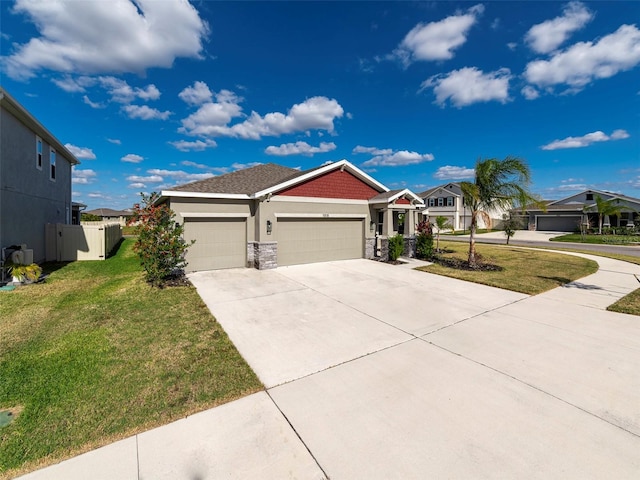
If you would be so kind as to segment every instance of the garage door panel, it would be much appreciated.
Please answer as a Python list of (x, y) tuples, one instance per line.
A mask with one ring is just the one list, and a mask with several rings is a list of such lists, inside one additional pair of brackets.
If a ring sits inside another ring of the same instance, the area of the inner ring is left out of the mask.
[(358, 258), (363, 258), (363, 219), (279, 219), (277, 227), (278, 241), (278, 265), (288, 265)]
[(186, 241), (196, 240), (195, 244), (189, 247), (186, 258), (188, 263), (186, 271), (196, 271), (243, 267), (246, 267), (246, 252), (247, 248), (246, 231), (246, 222), (245, 218), (233, 219), (186, 219), (185, 224), (184, 236)]
[(581, 221), (581, 216), (539, 216), (537, 219), (537, 224), (536, 229), (539, 231), (553, 231), (572, 232), (578, 228)]

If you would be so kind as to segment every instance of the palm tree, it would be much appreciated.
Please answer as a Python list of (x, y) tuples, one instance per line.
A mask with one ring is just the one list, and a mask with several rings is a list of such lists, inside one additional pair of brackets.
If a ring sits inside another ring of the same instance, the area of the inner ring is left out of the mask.
[(493, 210), (512, 208), (513, 204), (517, 203), (523, 206), (532, 201), (538, 202), (529, 191), (530, 171), (526, 162), (522, 159), (512, 156), (508, 156), (503, 160), (491, 158), (482, 160), (480, 159), (476, 162), (474, 182), (461, 182), (460, 186), (462, 190), (464, 205), (471, 211), (470, 240), (468, 262), (470, 266), (476, 266), (475, 236), (479, 217), (483, 218), (487, 227), (491, 228), (491, 219), (488, 213)]
[(440, 231), (446, 229), (451, 229), (452, 225), (449, 223), (447, 218), (443, 216), (437, 216), (435, 220), (436, 222), (437, 229), (436, 238), (436, 251), (440, 253), (439, 246), (439, 241)]
[(620, 207), (614, 204), (615, 199), (603, 200), (600, 195), (596, 195), (595, 200), (595, 206), (591, 208), (593, 209), (594, 207), (598, 215), (599, 234), (602, 234), (603, 223), (605, 216), (612, 216), (614, 215), (619, 216), (621, 212)]

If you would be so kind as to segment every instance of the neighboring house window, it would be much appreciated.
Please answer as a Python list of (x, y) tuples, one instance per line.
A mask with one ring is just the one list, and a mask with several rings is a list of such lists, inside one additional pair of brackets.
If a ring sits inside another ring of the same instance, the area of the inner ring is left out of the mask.
[(36, 167), (41, 170), (42, 168), (42, 157), (43, 147), (42, 140), (40, 137), (36, 137)]
[(438, 200), (438, 206), (440, 207), (444, 206), (444, 198), (442, 197), (440, 197), (436, 200)]
[(428, 202), (429, 207), (434, 207), (436, 204), (436, 199), (434, 198), (430, 198), (429, 197)]
[(593, 194), (591, 193), (587, 193), (586, 196), (586, 200), (588, 201), (592, 201), (593, 199)]
[(55, 181), (56, 177), (56, 152), (53, 148), (50, 151), (50, 179)]
[(447, 197), (447, 207), (454, 206), (454, 197)]

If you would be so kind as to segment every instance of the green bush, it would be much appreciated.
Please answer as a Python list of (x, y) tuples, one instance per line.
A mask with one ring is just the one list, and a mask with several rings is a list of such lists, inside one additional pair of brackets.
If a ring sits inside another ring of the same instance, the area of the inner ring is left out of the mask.
[(403, 235), (399, 234), (394, 236), (389, 237), (389, 258), (392, 262), (396, 260), (404, 253), (404, 239)]
[(419, 233), (416, 237), (416, 254), (417, 258), (422, 259), (428, 259), (432, 258), (434, 250), (434, 246), (433, 235), (425, 233)]

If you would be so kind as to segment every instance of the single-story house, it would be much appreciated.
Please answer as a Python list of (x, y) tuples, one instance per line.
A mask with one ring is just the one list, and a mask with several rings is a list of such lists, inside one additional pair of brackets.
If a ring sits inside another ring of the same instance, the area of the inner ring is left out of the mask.
[(187, 271), (209, 270), (238, 267), (271, 268), (288, 265), (346, 259), (385, 257), (388, 253), (388, 237), (400, 232), (404, 235), (406, 254), (415, 254), (415, 230), (417, 213), (425, 208), (421, 199), (410, 190), (391, 190), (346, 160), (342, 160), (305, 171), (274, 164), (264, 164), (161, 191), (159, 202), (165, 202), (176, 213), (176, 220), (184, 223), (184, 236), (187, 241), (196, 240), (187, 253)]
[(603, 223), (607, 227), (620, 227), (633, 226), (634, 222), (640, 217), (640, 199), (610, 192), (590, 189), (562, 199), (547, 202), (546, 210), (538, 206), (528, 206), (524, 213), (529, 230), (570, 232), (579, 231), (581, 227), (586, 225), (590, 228), (598, 228), (598, 215), (595, 201), (598, 196), (605, 201), (613, 200), (622, 213), (618, 216), (606, 216)]
[(103, 223), (118, 223), (123, 226), (126, 225), (127, 220), (133, 215), (133, 211), (123, 210), (116, 210), (108, 208), (100, 208), (92, 210), (81, 212), (85, 214), (94, 215), (100, 217)]
[[(435, 218), (439, 216), (444, 216), (455, 231), (470, 229), (471, 217), (471, 211), (464, 204), (462, 191), (459, 183), (453, 182), (434, 187), (417, 195), (422, 198), (426, 208), (422, 213), (424, 218), (435, 224)], [(478, 228), (499, 228), (503, 220), (502, 215), (508, 210), (495, 210), (488, 213), (491, 220), (491, 226), (486, 226), (483, 217), (478, 215)]]

